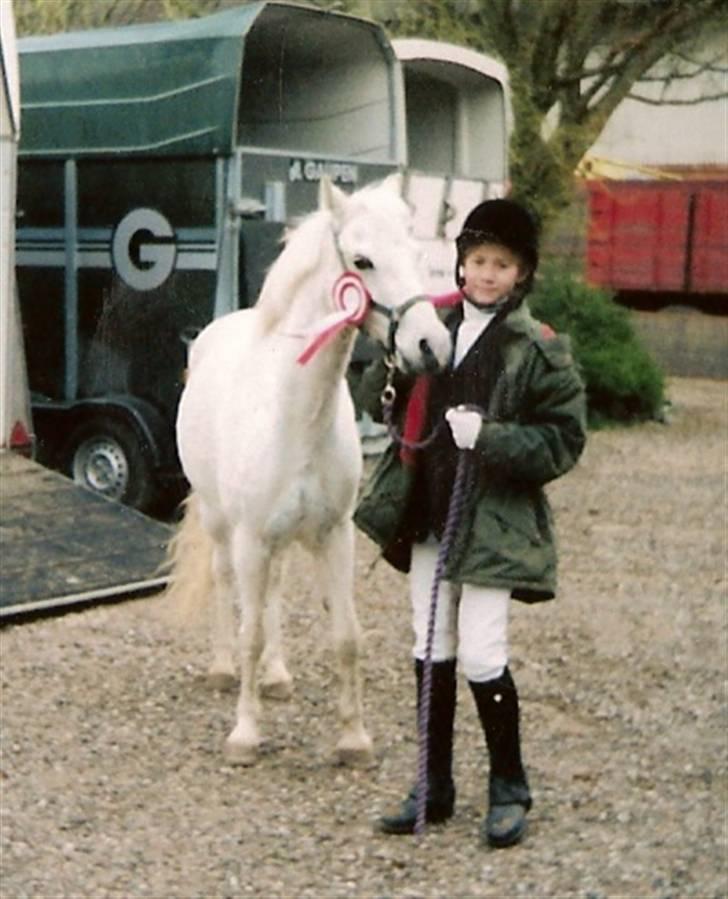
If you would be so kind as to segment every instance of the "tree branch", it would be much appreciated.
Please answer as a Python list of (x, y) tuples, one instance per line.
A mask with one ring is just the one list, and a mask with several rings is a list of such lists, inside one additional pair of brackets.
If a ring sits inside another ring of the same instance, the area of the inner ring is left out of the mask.
[(671, 70), (662, 75), (645, 75), (639, 78), (639, 82), (644, 84), (651, 83), (658, 83), (689, 80), (705, 73), (709, 74), (724, 75), (728, 75), (728, 68), (722, 68), (706, 63), (705, 65), (696, 67), (694, 70), (687, 72), (685, 71)]
[[(574, 109), (572, 122), (584, 122), (591, 118), (608, 116), (627, 95), (635, 82), (654, 66), (672, 47), (677, 34), (689, 33), (690, 27), (704, 24), (705, 8), (717, 9), (717, 4), (711, 0), (704, 4), (694, 3), (687, 6), (673, 6), (655, 19), (654, 23), (628, 44), (615, 59), (615, 65), (618, 69), (613, 78), (598, 79), (583, 92), (578, 108)], [(601, 90), (602, 94), (598, 101), (593, 102)]]
[(707, 95), (688, 99), (666, 99), (662, 98), (658, 99), (648, 97), (630, 92), (626, 94), (625, 99), (629, 99), (649, 105), (658, 106), (686, 106), (697, 105), (704, 102), (710, 102), (722, 99), (728, 98), (728, 91), (724, 91), (716, 94)]
[(480, 7), (482, 17), (486, 23), (496, 49), (507, 65), (511, 66), (518, 58), (520, 50), (519, 33), (514, 20), (512, 0), (486, 0)]
[(559, 56), (566, 33), (574, 14), (574, 0), (550, 0), (542, 4), (537, 39), (534, 43), (531, 55), (531, 70), (534, 89), (534, 103), (546, 112), (551, 105), (556, 79)]

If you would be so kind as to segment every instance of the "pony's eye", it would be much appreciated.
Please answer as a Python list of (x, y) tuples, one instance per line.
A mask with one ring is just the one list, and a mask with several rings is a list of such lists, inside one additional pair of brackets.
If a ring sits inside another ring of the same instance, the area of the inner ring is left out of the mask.
[(361, 271), (366, 270), (370, 270), (374, 268), (372, 261), (368, 258), (364, 256), (356, 256), (354, 259), (354, 265), (357, 269)]

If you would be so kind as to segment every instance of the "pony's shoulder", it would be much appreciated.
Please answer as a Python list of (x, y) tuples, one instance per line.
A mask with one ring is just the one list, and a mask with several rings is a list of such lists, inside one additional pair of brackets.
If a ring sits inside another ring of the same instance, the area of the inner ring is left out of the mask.
[(239, 341), (245, 332), (249, 330), (253, 323), (255, 309), (245, 309), (229, 313), (214, 320), (205, 327), (195, 339), (191, 346), (189, 356), (189, 364), (192, 368), (201, 358), (211, 352), (218, 352), (220, 348), (230, 341)]

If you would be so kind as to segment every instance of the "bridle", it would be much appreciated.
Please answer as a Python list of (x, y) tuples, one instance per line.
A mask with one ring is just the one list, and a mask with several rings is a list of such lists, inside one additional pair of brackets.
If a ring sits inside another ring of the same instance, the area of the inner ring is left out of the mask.
[(349, 325), (360, 328), (372, 312), (382, 315), (388, 322), (387, 336), (384, 348), (386, 357), (393, 366), (396, 354), (396, 334), (402, 319), (413, 306), (420, 302), (432, 302), (427, 295), (415, 295), (396, 307), (388, 307), (379, 302), (371, 295), (361, 275), (348, 267), (339, 243), (338, 234), (332, 231), (335, 249), (342, 268), (342, 274), (337, 278), (332, 287), (335, 311), (321, 320), (317, 325), (309, 342), (296, 360), (301, 364), (306, 364), (318, 350), (327, 344), (342, 330)]
[(386, 307), (370, 297), (370, 308), (372, 312), (376, 312), (384, 316), (388, 322), (388, 332), (385, 347), (385, 356), (393, 366), (396, 353), (396, 334), (401, 321), (410, 308), (421, 302), (432, 302), (427, 295), (415, 295), (396, 307)]
[[(332, 235), (337, 255), (343, 271), (335, 283), (333, 290), (335, 304), (343, 310), (347, 304), (341, 296), (337, 301), (337, 285), (346, 284), (356, 292), (356, 307), (348, 313), (341, 312), (339, 321), (331, 335), (349, 323), (360, 327), (372, 311), (381, 315), (388, 321), (388, 327), (384, 358), (387, 374), (385, 384), (380, 396), (383, 418), (391, 439), (406, 451), (415, 451), (426, 448), (433, 442), (443, 425), (443, 421), (436, 423), (430, 434), (423, 438), (415, 440), (397, 430), (394, 420), (394, 407), (397, 395), (394, 383), (396, 368), (396, 334), (402, 319), (413, 306), (420, 302), (429, 302), (435, 307), (448, 306), (462, 301), (463, 296), (460, 291), (435, 297), (415, 295), (396, 307), (385, 306), (374, 299), (359, 274), (349, 269), (339, 243), (338, 234), (332, 230)], [(305, 362), (322, 343), (315, 341), (299, 356), (299, 362)]]
[(396, 347), (395, 343), (397, 330), (405, 314), (416, 304), (420, 302), (429, 302), (429, 298), (425, 295), (416, 295), (408, 299), (400, 305), (395, 307), (388, 307), (376, 301), (366, 287), (361, 276), (351, 272), (347, 265), (339, 240), (338, 232), (333, 231), (334, 244), (341, 266), (345, 273), (351, 274), (360, 279), (362, 287), (368, 298), (369, 311), (383, 315), (388, 322), (388, 331), (386, 343), (384, 347), (387, 358), (393, 361), (396, 353)]

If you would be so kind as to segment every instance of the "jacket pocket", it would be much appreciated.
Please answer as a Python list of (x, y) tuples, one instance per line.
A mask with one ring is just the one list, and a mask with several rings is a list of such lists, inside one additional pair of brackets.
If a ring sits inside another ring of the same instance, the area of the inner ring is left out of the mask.
[(505, 539), (510, 532), (518, 535), (517, 543), (522, 544), (524, 539), (533, 546), (540, 546), (544, 541), (544, 534), (539, 526), (537, 509), (538, 501), (528, 492), (501, 493), (490, 502), (486, 501), (483, 505), (482, 511), (486, 516), (496, 521)]
[(532, 546), (538, 546), (543, 542), (542, 538), (537, 529), (534, 516), (527, 514), (505, 516), (496, 512), (492, 515), (500, 527), (504, 540), (507, 540), (509, 534), (513, 533), (518, 535), (517, 544), (521, 544), (524, 539)]
[(522, 499), (503, 503), (502, 499), (496, 502), (481, 501), (476, 510), (468, 546), (461, 561), (462, 579), (480, 583), (490, 582), (520, 584), (537, 582), (545, 577), (553, 564), (553, 544), (540, 533), (535, 512), (529, 501)]

